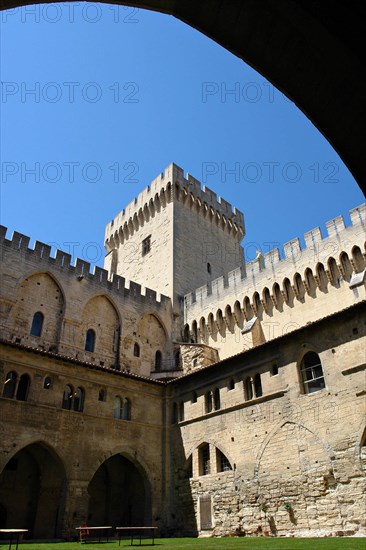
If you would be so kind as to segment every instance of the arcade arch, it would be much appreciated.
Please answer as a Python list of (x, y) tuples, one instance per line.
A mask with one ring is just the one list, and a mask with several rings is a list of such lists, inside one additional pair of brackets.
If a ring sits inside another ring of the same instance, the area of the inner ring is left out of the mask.
[(64, 466), (57, 454), (52, 449), (42, 442), (37, 442), (29, 445), (20, 450), (8, 461), (0, 475), (0, 507), (3, 517), (2, 522), (6, 528), (11, 528), (15, 525), (29, 530), (27, 538), (43, 539), (48, 538), (57, 538), (61, 537), (62, 521), (66, 497), (66, 476)]

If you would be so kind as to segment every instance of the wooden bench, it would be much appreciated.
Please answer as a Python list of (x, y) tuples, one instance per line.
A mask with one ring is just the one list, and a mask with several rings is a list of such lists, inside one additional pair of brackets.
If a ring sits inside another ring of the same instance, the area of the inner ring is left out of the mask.
[(97, 533), (99, 530), (99, 537), (95, 537), (98, 539), (98, 542), (101, 542), (101, 538), (104, 537), (105, 539), (105, 531), (106, 533), (107, 543), (109, 540), (109, 535), (108, 531), (114, 528), (111, 526), (89, 526), (84, 524), (76, 528), (77, 531), (79, 531), (79, 539), (81, 543), (86, 543), (90, 538), (93, 532)]
[(153, 546), (155, 543), (155, 533), (158, 529), (158, 527), (150, 526), (132, 526), (128, 527), (115, 527), (119, 537), (119, 546), (120, 544), (121, 538), (124, 532), (130, 537), (131, 541), (131, 545), (134, 545), (134, 539), (138, 538), (140, 546), (142, 543), (142, 534), (151, 532), (150, 536), (144, 538), (151, 538)]

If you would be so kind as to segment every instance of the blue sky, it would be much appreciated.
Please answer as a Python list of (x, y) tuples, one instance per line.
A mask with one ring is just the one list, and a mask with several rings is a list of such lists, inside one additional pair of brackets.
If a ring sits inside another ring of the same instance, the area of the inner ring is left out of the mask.
[(304, 115), (263, 77), (210, 39), (170, 16), (119, 6), (78, 3), (30, 6), (3, 13), (1, 27), (1, 224), (41, 241), (53, 244), (102, 266), (104, 230), (106, 224), (171, 162), (176, 163), (245, 213), (247, 234), (242, 245), (250, 260), (256, 247), (267, 252), (270, 243), (281, 244), (319, 225), (325, 234), (324, 222), (342, 213), (349, 224), (348, 210), (363, 202), (364, 198), (352, 176), (329, 144)]

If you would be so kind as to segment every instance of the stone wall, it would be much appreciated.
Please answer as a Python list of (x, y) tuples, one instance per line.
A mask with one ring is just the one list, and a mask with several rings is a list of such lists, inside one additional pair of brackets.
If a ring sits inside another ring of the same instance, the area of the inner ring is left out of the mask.
[[(165, 526), (167, 520), (161, 507), (166, 493), (165, 481), (164, 416), (161, 404), (165, 386), (161, 383), (144, 380), (136, 376), (69, 361), (48, 352), (35, 352), (16, 344), (1, 344), (0, 384), (2, 396), (7, 373), (16, 372), (18, 380), (25, 374), (29, 376), (29, 386), (25, 400), (17, 399), (17, 391), (13, 397), (0, 397), (1, 407), (0, 438), (0, 504), (7, 510), (8, 524), (29, 528), (34, 538), (76, 537), (75, 527), (86, 521), (94, 523), (99, 512), (90, 502), (91, 495), (99, 492), (98, 503), (102, 502), (110, 488), (103, 476), (92, 492), (91, 483), (98, 470), (102, 472), (109, 460), (119, 456), (126, 464), (114, 465), (121, 483), (127, 464), (131, 480), (135, 475), (136, 487), (140, 484), (145, 495), (137, 500), (133, 489), (127, 494), (126, 481), (117, 496), (112, 516), (102, 518), (114, 524), (128, 524), (128, 511), (124, 509), (129, 503), (138, 520)], [(64, 387), (83, 388), (85, 401), (81, 410), (67, 410), (62, 408)], [(130, 405), (130, 420), (119, 418), (115, 408), (116, 397), (128, 398)], [(47, 377), (50, 385), (43, 385)], [(17, 464), (11, 463), (15, 456)], [(29, 485), (32, 478), (34, 487)]]
[[(0, 330), (3, 338), (20, 343), (52, 351), (94, 364), (121, 369), (148, 376), (154, 368), (155, 353), (160, 348), (163, 357), (173, 355), (173, 347), (171, 339), (172, 327), (172, 309), (170, 299), (164, 296), (157, 297), (156, 292), (131, 282), (128, 288), (123, 278), (116, 275), (109, 282), (106, 271), (96, 267), (94, 274), (89, 273), (89, 263), (77, 259), (75, 265), (70, 264), (70, 256), (57, 250), (55, 258), (50, 257), (50, 246), (36, 242), (34, 249), (28, 248), (29, 238), (15, 232), (11, 240), (6, 239), (6, 229), (2, 228), (0, 243), (1, 267)], [(153, 336), (149, 342), (142, 328), (146, 315), (153, 315), (154, 324), (161, 336), (156, 340)], [(44, 319), (41, 333), (38, 337), (31, 334), (33, 315), (39, 311)], [(86, 349), (86, 336), (88, 329), (95, 333), (95, 344), (93, 352)], [(136, 355), (135, 344), (139, 345), (140, 355)]]
[[(363, 514), (363, 492), (364, 476), (362, 463), (366, 441), (364, 418), (364, 387), (366, 328), (364, 320), (365, 301), (346, 310), (212, 366), (189, 374), (168, 384), (172, 405), (177, 402), (183, 412), (171, 427), (174, 444), (172, 456), (172, 472), (179, 478), (179, 499), (187, 498), (183, 507), (194, 505), (196, 517), (188, 530), (192, 530), (196, 525), (200, 535), (219, 535), (240, 532), (255, 534), (266, 530), (279, 535), (294, 533), (347, 532), (365, 529)], [(304, 354), (310, 350), (319, 354), (323, 371), (325, 387), (313, 393), (306, 393), (299, 368)], [(211, 497), (211, 528), (200, 528), (200, 497)], [(261, 393), (247, 397), (246, 380), (253, 380), (258, 373), (261, 379)], [(202, 470), (202, 448), (208, 445), (210, 460), (209, 472), (205, 475)], [(224, 453), (231, 470), (218, 471), (217, 452)], [(207, 397), (211, 393), (212, 409), (207, 410)], [(219, 404), (215, 404), (216, 390), (219, 395)], [(183, 526), (177, 518), (177, 529)]]
[[(184, 322), (191, 332), (197, 334), (197, 341), (217, 348), (221, 359), (263, 342), (268, 341), (339, 310), (365, 298), (365, 267), (366, 205), (364, 204), (350, 211), (352, 226), (345, 228), (342, 216), (327, 223), (328, 237), (323, 239), (319, 227), (305, 234), (306, 248), (301, 248), (299, 239), (295, 239), (284, 245), (284, 258), (280, 260), (280, 253), (277, 249), (260, 256), (246, 265), (246, 274), (239, 268), (185, 296)], [(243, 338), (241, 333), (246, 327), (246, 323), (255, 317), (258, 319), (252, 330), (247, 330)], [(357, 273), (361, 274), (359, 284), (354, 286), (352, 277)]]

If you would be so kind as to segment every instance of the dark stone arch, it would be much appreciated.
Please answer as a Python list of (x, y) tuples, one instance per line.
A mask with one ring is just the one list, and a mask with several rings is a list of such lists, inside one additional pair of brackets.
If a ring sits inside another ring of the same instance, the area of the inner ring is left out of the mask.
[(29, 530), (27, 538), (47, 539), (62, 537), (62, 524), (65, 506), (66, 494), (66, 476), (64, 466), (57, 454), (52, 449), (42, 442), (37, 442), (29, 445), (20, 450), (8, 461), (0, 475), (0, 507), (2, 511), (2, 521), (7, 529), (15, 526)]
[(115, 454), (103, 462), (97, 470), (91, 480), (88, 487), (89, 501), (87, 521), (94, 525), (137, 526), (151, 525), (152, 517), (151, 488), (147, 475), (141, 465), (122, 454)]
[[(211, 38), (255, 69), (296, 104), (333, 146), (353, 174), (362, 189), (366, 192), (366, 165), (364, 161), (363, 142), (366, 113), (364, 98), (366, 94), (366, 83), (363, 77), (365, 65), (365, 56), (362, 52), (365, 12), (365, 6), (357, 0), (310, 2), (306, 0), (285, 0), (260, 2), (228, 0), (224, 3), (218, 0), (210, 0), (178, 2), (167, 2), (163, 0), (141, 0), (127, 1), (110, 0), (109, 3), (139, 7), (172, 15)], [(31, 4), (50, 3), (54, 0), (3, 0), (2, 9)]]

